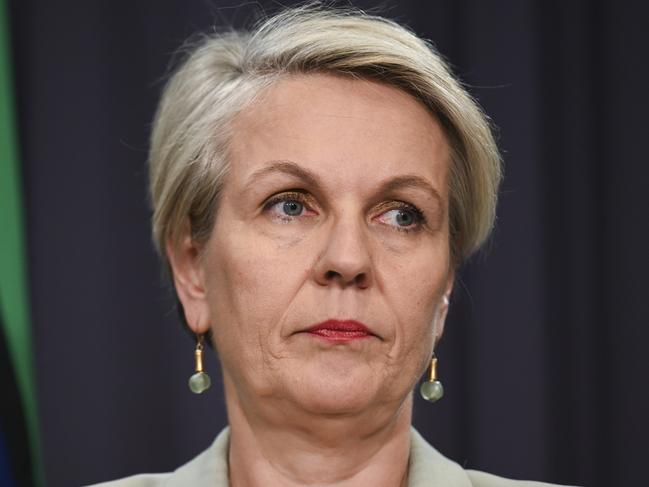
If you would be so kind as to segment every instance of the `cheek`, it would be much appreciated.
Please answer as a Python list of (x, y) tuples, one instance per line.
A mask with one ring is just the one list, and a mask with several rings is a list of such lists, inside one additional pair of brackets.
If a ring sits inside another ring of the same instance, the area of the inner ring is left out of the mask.
[(266, 344), (274, 326), (281, 318), (305, 275), (304, 266), (298, 266), (299, 260), (295, 254), (267, 242), (255, 235), (248, 236), (243, 231), (230, 231), (221, 235), (230, 235), (234, 237), (215, 239), (210, 244), (212, 249), (206, 262), (206, 277), (209, 305), (217, 334), (231, 335), (236, 332), (239, 340)]
[(449, 269), (449, 261), (448, 252), (441, 247), (410, 257), (405, 264), (388, 267), (385, 273), (386, 290), (389, 290), (389, 301), (397, 320), (397, 333), (401, 335), (400, 339), (407, 354), (414, 348), (429, 347), (432, 343), (432, 335), (434, 322), (446, 288)]

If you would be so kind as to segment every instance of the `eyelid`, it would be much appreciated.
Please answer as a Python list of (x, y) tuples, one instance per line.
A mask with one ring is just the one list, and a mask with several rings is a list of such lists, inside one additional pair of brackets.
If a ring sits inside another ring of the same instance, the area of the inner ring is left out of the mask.
[(379, 204), (378, 209), (383, 212), (388, 211), (394, 209), (402, 209), (412, 211), (419, 217), (425, 219), (423, 212), (418, 207), (413, 204), (404, 201), (398, 200), (392, 200)]
[(422, 212), (416, 206), (410, 203), (400, 200), (391, 200), (380, 203), (376, 208), (381, 211), (387, 211), (393, 209), (400, 209), (400, 208), (412, 210), (416, 212)]
[(269, 209), (280, 201), (294, 200), (306, 205), (311, 205), (312, 201), (304, 191), (298, 190), (289, 190), (274, 195), (269, 198), (264, 204), (264, 210)]

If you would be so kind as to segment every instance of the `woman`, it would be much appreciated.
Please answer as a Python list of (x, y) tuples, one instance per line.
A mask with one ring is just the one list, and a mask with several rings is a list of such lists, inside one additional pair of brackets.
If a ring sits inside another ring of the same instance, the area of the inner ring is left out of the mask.
[(171, 274), (187, 325), (197, 337), (197, 366), (189, 388), (200, 393), (210, 384), (201, 362), (204, 341), (209, 337), (221, 360), (229, 425), (207, 451), (173, 473), (137, 476), (107, 484), (119, 486), (298, 486), (496, 486), (537, 485), (465, 470), (436, 452), (411, 426), (413, 387), (429, 366), (432, 374), (420, 390), (432, 402), (444, 392), (434, 375), (434, 346), (441, 337), (457, 267), (484, 243), (493, 225), (501, 162), (486, 118), (431, 47), (408, 31), (389, 21), (357, 12), (310, 8), (287, 10), (249, 32), (208, 36), (198, 43), (167, 85), (155, 120), (150, 157), (154, 238)]

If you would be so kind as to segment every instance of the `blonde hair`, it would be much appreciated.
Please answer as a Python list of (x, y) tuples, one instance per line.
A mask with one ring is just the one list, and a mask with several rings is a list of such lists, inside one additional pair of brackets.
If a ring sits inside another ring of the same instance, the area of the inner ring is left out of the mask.
[(498, 189), (501, 179), (501, 160), (487, 118), (478, 105), (451, 73), (444, 61), (431, 45), (395, 22), (353, 9), (336, 9), (312, 5), (305, 7), (288, 9), (260, 23), (252, 30), (206, 35), (191, 46), (186, 58), (167, 83), (154, 120), (149, 161), (151, 199), (153, 207), (153, 235), (158, 252), (165, 260), (165, 242), (176, 244), (185, 224), (189, 220), (192, 238), (199, 242), (207, 239), (211, 232), (228, 163), (227, 152), (233, 119), (264, 89), (282, 77), (293, 74), (328, 73), (374, 80), (400, 88), (427, 106), (444, 127), (452, 151), (449, 178), (449, 196), (450, 247), (455, 266), (463, 262), (485, 242), (494, 224)]

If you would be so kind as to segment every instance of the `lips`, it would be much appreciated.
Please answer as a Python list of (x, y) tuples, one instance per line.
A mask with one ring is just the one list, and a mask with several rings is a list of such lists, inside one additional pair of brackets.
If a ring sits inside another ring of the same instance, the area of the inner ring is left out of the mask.
[(346, 341), (367, 338), (374, 336), (367, 326), (360, 322), (353, 320), (328, 320), (317, 324), (305, 330), (308, 333), (328, 340), (337, 341)]

